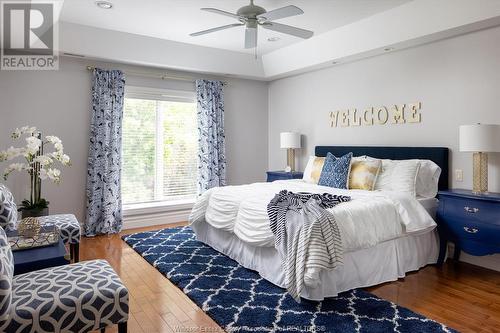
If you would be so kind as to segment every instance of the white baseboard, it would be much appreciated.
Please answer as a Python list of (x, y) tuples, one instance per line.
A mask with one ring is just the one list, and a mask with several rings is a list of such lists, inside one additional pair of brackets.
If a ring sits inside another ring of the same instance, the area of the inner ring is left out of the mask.
[(190, 213), (191, 209), (185, 209), (183, 210), (169, 211), (149, 214), (145, 214), (126, 216), (124, 217), (123, 228), (121, 229), (129, 229), (145, 227), (158, 225), (175, 223), (187, 221)]
[[(497, 271), (500, 271), (500, 254), (489, 255), (483, 256), (473, 256), (466, 253), (462, 252), (460, 256), (460, 261), (468, 263)], [(448, 243), (448, 257), (451, 258), (453, 257), (454, 249), (454, 243)]]

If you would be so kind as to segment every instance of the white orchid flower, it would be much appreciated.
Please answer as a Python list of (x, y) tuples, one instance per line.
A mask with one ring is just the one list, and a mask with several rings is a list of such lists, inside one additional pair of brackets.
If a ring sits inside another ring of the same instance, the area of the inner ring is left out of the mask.
[(43, 168), (41, 168), (39, 174), (39, 178), (42, 180), (46, 180), (48, 177), (47, 170)]
[(17, 171), (19, 172), (25, 169), (29, 168), (28, 165), (27, 165), (23, 163), (11, 163), (8, 168), (12, 170), (13, 171)]
[(7, 152), (5, 151), (0, 151), (0, 162), (6, 161), (8, 156)]
[(25, 151), (25, 154), (23, 154), (27, 157), (31, 155), (36, 155), (38, 151), (38, 148), (33, 146), (28, 146)]
[(63, 165), (67, 166), (70, 165), (71, 161), (70, 162), (70, 157), (68, 155), (64, 154), (63, 154), (60, 159), (60, 161)]
[(22, 134), (22, 131), (18, 128), (17, 127), (11, 135), (12, 138), (15, 139), (19, 138)]
[(60, 162), (64, 165), (69, 165), (70, 163), (70, 157), (62, 152), (63, 151), (58, 151), (51, 153), (50, 156)]
[(57, 169), (53, 168), (49, 168), (47, 171), (47, 175), (49, 179), (50, 179), (54, 182), (59, 182), (60, 180), (61, 171)]
[(63, 147), (62, 143), (58, 142), (54, 144), (54, 148), (57, 149), (55, 150), (61, 153), (63, 152)]
[(24, 152), (25, 151), (21, 148), (15, 148), (11, 146), (4, 152), (6, 157), (6, 160), (11, 160), (19, 156), (22, 156)]
[(38, 132), (37, 131), (36, 127), (24, 126), (20, 129), (21, 133), (26, 134), (32, 135), (36, 133), (34, 132)]
[(53, 144), (59, 143), (63, 143), (62, 142), (57, 136), (47, 136), (45, 137), (47, 141)]
[(42, 143), (42, 141), (38, 138), (34, 136), (30, 136), (26, 138), (27, 145), (32, 145), (38, 147), (40, 147)]
[(42, 144), (42, 141), (39, 139), (33, 136), (31, 136), (26, 138), (27, 145), (26, 146), (26, 152), (31, 155), (35, 155), (39, 150)]
[(32, 169), (26, 164), (22, 163), (12, 163), (6, 168), (5, 168), (3, 177), (4, 177), (5, 180), (7, 180), (7, 178), (11, 172), (16, 171), (21, 172), (19, 171), (28, 170)]
[(52, 158), (50, 156), (44, 155), (40, 155), (42, 156), (37, 156), (34, 160), (34, 162), (38, 162), (39, 163), (43, 166), (47, 166), (52, 164), (53, 162)]
[(20, 136), (24, 134), (28, 134), (31, 136), (38, 132), (36, 127), (26, 126), (24, 126), (20, 128), (16, 128), (12, 134), (11, 137), (15, 139), (19, 138)]

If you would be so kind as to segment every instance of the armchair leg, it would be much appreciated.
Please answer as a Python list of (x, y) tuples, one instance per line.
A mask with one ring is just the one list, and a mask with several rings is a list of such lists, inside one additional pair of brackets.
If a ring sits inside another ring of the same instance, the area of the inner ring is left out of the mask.
[(127, 333), (127, 322), (123, 322), (118, 324), (118, 333)]
[(105, 333), (105, 328), (101, 328), (100, 331), (101, 333)]

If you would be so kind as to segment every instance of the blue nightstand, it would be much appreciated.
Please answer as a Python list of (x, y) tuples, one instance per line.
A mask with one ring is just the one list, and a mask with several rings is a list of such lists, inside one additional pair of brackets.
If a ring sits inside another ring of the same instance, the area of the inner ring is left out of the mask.
[(272, 182), (276, 180), (298, 179), (302, 179), (303, 177), (303, 172), (295, 172), (275, 171), (267, 171), (267, 182)]
[(493, 193), (477, 195), (473, 194), (471, 190), (466, 190), (454, 189), (456, 190), (442, 191), (438, 192), (439, 205), (437, 213), (438, 230), (440, 237), (440, 251), (438, 264), (442, 264), (445, 258), (447, 242), (450, 241), (455, 244), (454, 259), (458, 260), (460, 255), (460, 251), (479, 256), (497, 253), (500, 253), (500, 193)]

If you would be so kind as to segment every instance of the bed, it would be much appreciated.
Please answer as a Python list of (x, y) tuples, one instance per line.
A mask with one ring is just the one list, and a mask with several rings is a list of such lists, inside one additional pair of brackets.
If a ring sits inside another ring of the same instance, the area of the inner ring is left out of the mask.
[[(270, 231), (266, 208), (269, 199), (283, 188), (294, 192), (329, 193), (348, 195), (354, 198), (351, 202), (339, 205), (332, 210), (341, 228), (344, 244), (343, 265), (332, 270), (319, 272), (319, 277), (316, 282), (306, 285), (299, 296), (306, 299), (317, 300), (335, 296), (342, 292), (356, 288), (371, 286), (401, 278), (408, 272), (417, 270), (426, 265), (436, 263), (439, 251), (439, 240), (433, 219), (437, 205), (437, 198), (414, 200), (398, 193), (333, 189), (315, 184), (307, 184), (300, 180), (287, 180), (270, 183), (260, 183), (209, 190), (200, 197), (190, 216), (190, 223), (199, 240), (240, 263), (244, 267), (255, 270), (265, 279), (278, 286), (285, 287), (285, 277), (278, 251), (274, 248), (273, 235)], [(375, 158), (398, 160), (416, 159), (431, 160), (442, 169), (438, 187), (441, 191), (448, 187), (448, 149), (432, 147), (371, 147), (349, 146), (316, 146), (315, 156), (325, 156), (329, 152), (339, 157), (351, 151), (356, 156), (367, 155)], [(393, 220), (401, 223), (386, 222)]]

